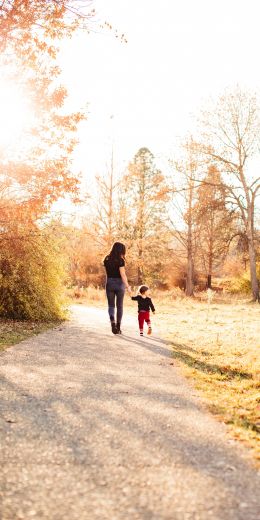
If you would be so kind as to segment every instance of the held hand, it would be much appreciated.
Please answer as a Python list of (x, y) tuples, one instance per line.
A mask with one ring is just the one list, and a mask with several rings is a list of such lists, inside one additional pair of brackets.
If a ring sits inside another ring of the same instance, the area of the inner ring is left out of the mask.
[(128, 285), (127, 290), (130, 296), (132, 295), (132, 291), (130, 285), (129, 287)]

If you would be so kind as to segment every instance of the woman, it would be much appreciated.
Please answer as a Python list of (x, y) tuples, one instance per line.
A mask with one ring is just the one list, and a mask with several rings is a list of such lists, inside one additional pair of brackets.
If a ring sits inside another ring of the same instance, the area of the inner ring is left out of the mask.
[[(129, 285), (125, 271), (125, 256), (126, 250), (125, 245), (119, 242), (115, 242), (109, 254), (105, 257), (104, 261), (107, 277), (106, 288), (106, 292), (108, 303), (108, 311), (110, 319), (112, 331), (115, 334), (121, 334), (121, 323), (123, 312), (123, 303), (125, 288), (131, 293), (131, 289)], [(115, 301), (116, 299), (117, 314), (115, 323)]]

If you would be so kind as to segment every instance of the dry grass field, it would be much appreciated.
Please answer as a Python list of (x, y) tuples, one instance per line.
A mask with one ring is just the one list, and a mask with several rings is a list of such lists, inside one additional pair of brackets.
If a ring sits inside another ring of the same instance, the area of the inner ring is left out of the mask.
[[(163, 338), (171, 343), (173, 357), (178, 363), (186, 376), (192, 378), (194, 384), (199, 390), (210, 410), (229, 426), (231, 434), (243, 441), (253, 449), (255, 457), (260, 459), (259, 445), (260, 419), (260, 305), (248, 302), (245, 298), (225, 297), (212, 294), (205, 294), (193, 299), (186, 299), (180, 291), (174, 290), (166, 293), (154, 292), (152, 296), (156, 309), (156, 314), (153, 318), (155, 327)], [(104, 306), (105, 302), (104, 292), (89, 287), (78, 301), (89, 305)], [(125, 312), (136, 314), (136, 305), (126, 295), (125, 304)]]
[(255, 456), (260, 459), (259, 443), (260, 435), (260, 310), (259, 304), (251, 304), (247, 302), (221, 303), (214, 302), (214, 297), (212, 303), (187, 300), (173, 301), (168, 308), (167, 302), (162, 301), (158, 302), (158, 309), (160, 316), (160, 323), (159, 327), (163, 336), (172, 343), (173, 357), (179, 362), (186, 375), (193, 378), (196, 387), (201, 391), (209, 406), (210, 410), (230, 426), (234, 436), (244, 441), (253, 448)]

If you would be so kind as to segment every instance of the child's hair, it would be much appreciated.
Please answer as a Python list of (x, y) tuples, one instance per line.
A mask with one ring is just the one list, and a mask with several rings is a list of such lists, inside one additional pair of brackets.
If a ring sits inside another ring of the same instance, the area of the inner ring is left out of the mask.
[(137, 291), (141, 294), (144, 294), (147, 290), (148, 292), (149, 287), (144, 285), (142, 285), (139, 287), (139, 291)]

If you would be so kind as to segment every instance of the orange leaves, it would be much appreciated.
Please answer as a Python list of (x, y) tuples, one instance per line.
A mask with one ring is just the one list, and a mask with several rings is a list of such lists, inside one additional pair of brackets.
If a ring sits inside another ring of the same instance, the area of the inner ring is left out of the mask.
[(67, 91), (65, 87), (61, 86), (59, 86), (59, 87), (55, 89), (51, 95), (51, 99), (55, 107), (59, 107), (63, 106), (65, 99), (67, 95)]
[(114, 36), (118, 39), (123, 43), (127, 43), (127, 39), (125, 34), (124, 33), (120, 33), (117, 29), (114, 29), (110, 22), (106, 21), (104, 23), (100, 25), (101, 30), (102, 29), (106, 29), (112, 32), (112, 31), (114, 32)]
[(165, 201), (169, 200), (169, 191), (168, 187), (163, 187), (153, 196), (153, 200), (156, 201)]

